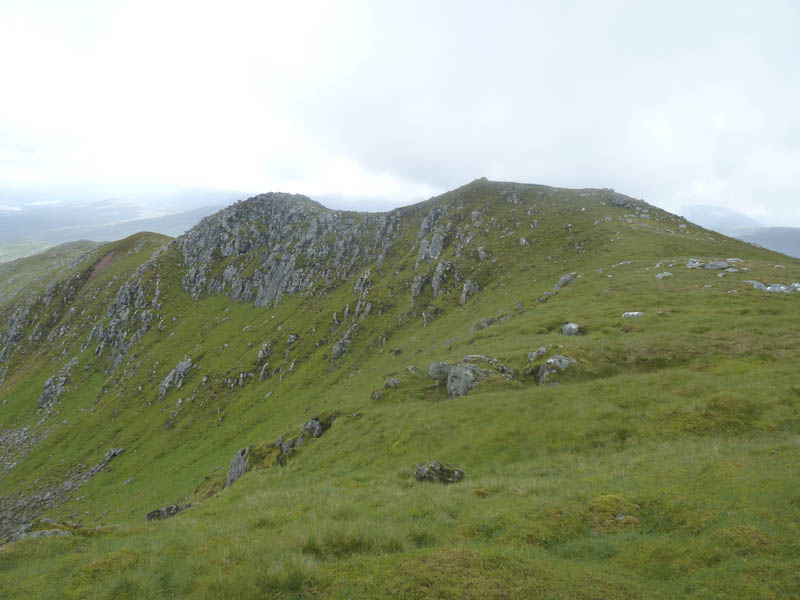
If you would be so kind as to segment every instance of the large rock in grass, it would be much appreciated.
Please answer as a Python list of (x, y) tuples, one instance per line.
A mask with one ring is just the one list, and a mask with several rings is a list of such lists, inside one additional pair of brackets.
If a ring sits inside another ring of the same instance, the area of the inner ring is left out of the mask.
[(434, 362), (429, 366), (428, 373), (429, 377), (435, 380), (438, 385), (446, 383), (452, 366), (444, 362)]
[(225, 487), (228, 487), (242, 476), (247, 470), (247, 459), (249, 451), (247, 447), (238, 451), (230, 461), (228, 476), (226, 480)]
[(447, 377), (447, 391), (450, 398), (465, 395), (471, 391), (475, 387), (476, 383), (475, 378), (470, 368), (461, 365), (457, 365), (450, 368)]
[(561, 331), (563, 335), (571, 336), (580, 335), (581, 333), (579, 324), (572, 322), (567, 322), (562, 325)]
[(148, 521), (165, 519), (173, 516), (191, 507), (190, 503), (180, 505), (176, 504), (159, 508), (152, 511), (147, 514), (147, 519)]
[(442, 463), (438, 461), (430, 461), (416, 465), (415, 478), (419, 481), (437, 482), (446, 483), (454, 483), (462, 481), (466, 472), (447, 463)]

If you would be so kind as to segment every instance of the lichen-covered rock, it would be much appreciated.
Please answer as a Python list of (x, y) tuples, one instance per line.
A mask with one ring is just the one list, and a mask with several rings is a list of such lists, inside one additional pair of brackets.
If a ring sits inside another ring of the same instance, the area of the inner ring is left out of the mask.
[[(346, 212), (330, 210), (304, 196), (269, 192), (235, 204), (205, 219), (173, 243), (182, 252), (185, 269), (183, 288), (195, 298), (210, 294), (225, 293), (234, 299), (253, 302), (257, 306), (269, 306), (279, 302), (282, 297), (311, 291), (320, 279), (325, 281), (328, 286), (352, 276), (366, 263), (376, 259), (380, 265), (385, 254), (395, 242), (404, 213), (403, 209), (380, 214), (356, 215)], [(438, 258), (444, 240), (441, 233), (435, 233), (425, 252), (426, 256)], [(221, 260), (234, 259), (241, 256), (245, 262), (230, 265), (217, 276), (213, 276), (213, 266)], [(244, 256), (258, 250), (258, 256)]]
[(561, 332), (564, 335), (570, 336), (581, 335), (581, 330), (579, 324), (572, 322), (567, 322), (562, 325)]
[(148, 521), (165, 519), (176, 515), (181, 512), (190, 508), (191, 504), (187, 503), (182, 505), (176, 504), (162, 507), (149, 512), (146, 517)]
[(450, 464), (444, 463), (434, 460), (435, 461), (424, 462), (416, 465), (414, 477), (419, 481), (429, 482), (456, 483), (462, 481), (465, 476), (465, 471)]
[(462, 289), (461, 295), (458, 303), (462, 306), (466, 304), (473, 295), (479, 291), (479, 285), (475, 282), (471, 280), (467, 279), (464, 283)]
[(554, 287), (557, 290), (562, 288), (575, 282), (576, 280), (576, 273), (569, 273), (562, 276)]
[(349, 348), (351, 341), (351, 333), (349, 329), (343, 336), (340, 340), (335, 343), (332, 350), (332, 359), (335, 360), (340, 358), (346, 353)]
[(447, 377), (447, 387), (448, 397), (453, 398), (459, 396), (465, 395), (471, 391), (476, 385), (475, 378), (470, 368), (461, 365), (457, 365), (450, 368)]
[(705, 269), (714, 270), (721, 270), (729, 268), (730, 264), (726, 261), (710, 261), (705, 265)]
[(551, 383), (550, 376), (557, 373), (564, 371), (577, 361), (566, 356), (558, 355), (553, 355), (545, 361), (545, 363), (536, 367), (533, 371), (534, 378), (539, 385), (543, 385)]
[(247, 459), (249, 451), (249, 446), (238, 451), (231, 460), (229, 466), (229, 470), (225, 485), (226, 489), (228, 487), (241, 477), (247, 470)]
[(447, 382), (450, 370), (452, 366), (444, 362), (435, 362), (429, 365), (428, 372), (429, 377), (435, 380), (438, 386)]
[(766, 291), (767, 287), (766, 285), (758, 281), (752, 280), (747, 280), (743, 282), (750, 285), (755, 289), (763, 291)]
[(57, 402), (62, 392), (64, 387), (70, 381), (69, 377), (70, 371), (77, 362), (77, 358), (73, 358), (55, 375), (50, 377), (45, 383), (38, 401), (38, 408), (50, 406)]
[(163, 401), (169, 391), (173, 386), (177, 389), (181, 388), (193, 365), (191, 359), (187, 358), (179, 362), (174, 369), (172, 369), (162, 381), (159, 386), (158, 395), (158, 402)]
[(546, 355), (548, 348), (547, 346), (543, 346), (534, 351), (532, 351), (527, 354), (527, 358), (528, 362), (534, 362), (540, 358)]

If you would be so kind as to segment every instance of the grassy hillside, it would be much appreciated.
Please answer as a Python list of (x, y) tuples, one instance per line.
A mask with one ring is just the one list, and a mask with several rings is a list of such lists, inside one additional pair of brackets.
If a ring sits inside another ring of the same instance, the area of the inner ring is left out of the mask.
[[(714, 234), (650, 206), (601, 190), (564, 190), (482, 180), (395, 214), (400, 224), (382, 258), (366, 255), (338, 280), (334, 260), (319, 249), (338, 240), (322, 237), (304, 246), (302, 219), (273, 247), (248, 247), (244, 235), (259, 236), (269, 222), (230, 235), (241, 249), (226, 257), (224, 247), (207, 266), (207, 281), (234, 265), (239, 277), (250, 278), (293, 253), (295, 269), (312, 272), (311, 260), (328, 261), (327, 281), (263, 307), (232, 299), (234, 286), (190, 296), (184, 289), (186, 270), (180, 246), (157, 236), (145, 233), (98, 249), (96, 258), (59, 278), (63, 302), (28, 299), (24, 333), (8, 352), (0, 392), (0, 483), (6, 516), (22, 515), (18, 502), (29, 501), (31, 531), (61, 529), (71, 534), (21, 539), (0, 545), (0, 586), (4, 597), (100, 598), (423, 597), (667, 598), (798, 597), (800, 498), (794, 484), (800, 452), (800, 380), (797, 376), (799, 293), (767, 293), (744, 281), (787, 284), (800, 280), (800, 261)], [(452, 398), (426, 374), (433, 361), (458, 362), (468, 355), (488, 356), (513, 369), (513, 380), (481, 361), (489, 376), (466, 395)], [(108, 340), (126, 280), (142, 289), (143, 302), (131, 303), (126, 352), (102, 346), (92, 331), (100, 323)], [(304, 443), (279, 467), (273, 441), (292, 438), (311, 417), (336, 417), (327, 433)], [(450, 485), (418, 482), (412, 477), (416, 463), (437, 459), (465, 469), (465, 481)], [(126, 449), (92, 478), (49, 504), (41, 497), (101, 461), (111, 447)], [(77, 359), (57, 403), (36, 410), (44, 386), (73, 356)], [(535, 369), (555, 354), (577, 362), (539, 386)], [(223, 489), (233, 454), (249, 446), (249, 472)], [(193, 363), (184, 380), (158, 397), (165, 378), (186, 357)], [(176, 502), (192, 508), (164, 521), (146, 521), (147, 512)], [(685, 267), (690, 258), (705, 262), (736, 257), (735, 272)], [(444, 240), (440, 256), (420, 259), (420, 249), (439, 230)], [(377, 235), (367, 217), (346, 214), (369, 236)], [(466, 279), (480, 287), (462, 306), (459, 302)], [(441, 262), (446, 273), (436, 296), (431, 282)], [(562, 335), (564, 322), (577, 322), (583, 335)], [(11, 302), (1, 315), (7, 323), (21, 306)], [(425, 287), (413, 298), (414, 279), (428, 275)], [(567, 272), (576, 280), (548, 295)], [(347, 336), (351, 344), (336, 358), (335, 345)], [(541, 346), (548, 350), (531, 364), (526, 356)], [(137, 325), (146, 312), (153, 324), (145, 330)], [(56, 336), (33, 336), (36, 326)], [(269, 343), (269, 357), (256, 356)]]
[[(78, 261), (85, 254), (96, 248), (98, 244), (92, 241), (83, 240), (75, 242), (70, 242), (53, 247), (36, 254), (8, 262), (0, 263), (0, 306), (6, 303), (29, 285), (36, 282), (48, 282), (60, 274), (61, 269), (69, 268), (73, 261)], [(28, 294), (33, 291), (28, 289)]]

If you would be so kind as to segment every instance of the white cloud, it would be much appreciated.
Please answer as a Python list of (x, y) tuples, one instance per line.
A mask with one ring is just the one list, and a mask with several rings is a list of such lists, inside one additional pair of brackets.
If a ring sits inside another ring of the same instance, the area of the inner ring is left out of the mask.
[(800, 42), (792, 29), (800, 16), (800, 4), (776, 1), (767, 7), (729, 2), (651, 4), (613, 0), (564, 4), (519, 2), (271, 2), (236, 0), (227, 3), (147, 0), (111, 2), (16, 2), (0, 7), (0, 75), (8, 92), (0, 95), (0, 187), (84, 189), (90, 197), (119, 195), (135, 187), (165, 193), (184, 188), (238, 189), (254, 193), (276, 189), (349, 200), (353, 207), (387, 207), (423, 198), (482, 176), (574, 187), (610, 187), (674, 210), (691, 203), (725, 205), (765, 221), (800, 223), (798, 172), (800, 168), (800, 77), (795, 64)]

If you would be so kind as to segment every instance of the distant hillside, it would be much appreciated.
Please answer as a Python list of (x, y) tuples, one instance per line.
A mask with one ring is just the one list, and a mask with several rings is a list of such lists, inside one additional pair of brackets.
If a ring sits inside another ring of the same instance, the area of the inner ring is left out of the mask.
[(722, 207), (701, 205), (685, 206), (683, 212), (685, 217), (691, 221), (708, 229), (778, 252), (794, 257), (800, 257), (800, 228), (780, 227), (765, 227), (757, 221), (741, 213)]
[(27, 287), (27, 293), (32, 293), (38, 281), (40, 289), (66, 269), (73, 268), (83, 260), (89, 260), (91, 253), (99, 244), (95, 242), (83, 240), (58, 245), (33, 255), (8, 262), (0, 263), (0, 306), (6, 303), (23, 289)]
[(744, 233), (739, 233), (735, 235), (738, 239), (764, 247), (793, 257), (800, 257), (800, 228), (780, 227), (763, 227)]
[(66, 207), (47, 207), (19, 214), (15, 213), (0, 215), (0, 262), (29, 255), (60, 243), (80, 239), (89, 239), (103, 241), (120, 239), (141, 231), (152, 231), (173, 237), (182, 234), (196, 224), (204, 217), (218, 210), (221, 206), (206, 206), (160, 217), (139, 219), (129, 219), (134, 212), (127, 211), (124, 207), (114, 207), (113, 203), (95, 203), (84, 208)]
[(175, 238), (143, 232), (96, 247), (85, 259), (54, 269), (31, 260), (17, 264), (30, 280), (0, 310), (0, 598), (568, 598), (573, 599), (800, 598), (800, 499), (795, 476), (800, 457), (800, 335), (800, 261), (713, 232), (637, 199), (606, 189), (567, 189), (481, 179), (420, 203), (377, 214), (332, 210), (305, 196), (271, 192), (233, 203)]

